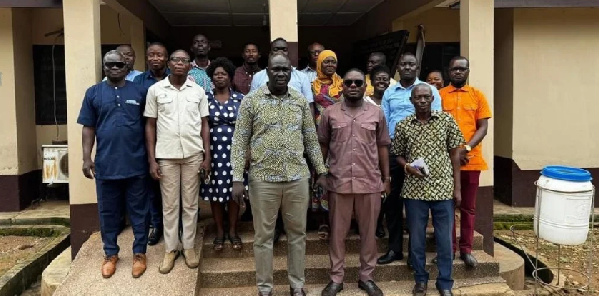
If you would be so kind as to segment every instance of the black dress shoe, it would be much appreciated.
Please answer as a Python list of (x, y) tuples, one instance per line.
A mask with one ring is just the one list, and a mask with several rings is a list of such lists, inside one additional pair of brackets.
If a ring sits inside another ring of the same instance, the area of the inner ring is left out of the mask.
[(162, 228), (156, 227), (154, 227), (150, 229), (150, 232), (148, 238), (148, 245), (155, 245), (159, 242), (161, 237), (162, 237), (163, 232)]
[(366, 282), (359, 280), (358, 283), (358, 287), (362, 290), (363, 290), (370, 296), (383, 296), (383, 292), (380, 289), (374, 282), (375, 281), (370, 280)]
[(477, 261), (475, 257), (472, 254), (468, 253), (461, 253), (460, 255), (460, 259), (464, 261), (467, 267), (473, 268), (474, 267), (477, 265)]
[(290, 295), (293, 296), (306, 296), (306, 295), (305, 291), (301, 288), (290, 288)]
[(382, 225), (378, 225), (376, 229), (376, 237), (381, 239), (385, 237), (385, 231)]
[(440, 290), (442, 289), (438, 290), (440, 295), (441, 296), (453, 296), (453, 294), (451, 290), (450, 289), (446, 290)]
[(377, 259), (377, 264), (383, 265), (391, 263), (394, 261), (398, 260), (402, 260), (404, 257), (402, 253), (397, 254), (397, 253), (392, 250), (389, 250), (387, 253)]
[(420, 282), (422, 283), (416, 283), (412, 291), (413, 295), (414, 296), (425, 296), (427, 291), (427, 283)]
[(321, 295), (324, 296), (334, 296), (336, 295), (343, 290), (343, 283), (336, 283), (332, 281), (330, 281), (328, 285), (322, 290)]

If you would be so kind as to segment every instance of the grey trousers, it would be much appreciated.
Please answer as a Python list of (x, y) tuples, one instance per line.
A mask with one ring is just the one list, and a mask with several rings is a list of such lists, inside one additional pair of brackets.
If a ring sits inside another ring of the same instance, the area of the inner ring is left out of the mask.
[(286, 233), (288, 246), (288, 256), (287, 260), (288, 272), (288, 277), (291, 288), (303, 288), (305, 280), (304, 269), (305, 269), (306, 223), (309, 194), (309, 187), (308, 178), (290, 182), (268, 182), (250, 179), (249, 186), (249, 196), (252, 207), (253, 221), (255, 235), (253, 247), (256, 267), (256, 279), (259, 292), (270, 292), (273, 288), (273, 239), (276, 220), (280, 207)]

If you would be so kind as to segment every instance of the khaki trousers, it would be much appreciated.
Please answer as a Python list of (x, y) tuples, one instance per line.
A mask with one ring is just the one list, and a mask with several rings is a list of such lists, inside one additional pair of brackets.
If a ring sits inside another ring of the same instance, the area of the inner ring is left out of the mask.
[(308, 178), (290, 182), (268, 182), (250, 179), (249, 186), (249, 196), (252, 208), (253, 222), (255, 232), (254, 247), (253, 245), (256, 268), (256, 279), (259, 292), (270, 292), (273, 288), (273, 241), (275, 224), (280, 207), (286, 233), (288, 246), (288, 277), (291, 288), (300, 288), (304, 287), (305, 277), (304, 273), (305, 265), (306, 228), (306, 220), (308, 207), (309, 191)]
[(377, 220), (381, 206), (381, 192), (366, 194), (340, 194), (329, 191), (329, 217), (331, 232), (330, 230), (329, 246), (331, 269), (330, 277), (333, 282), (338, 283), (343, 283), (344, 278), (345, 256), (345, 240), (350, 227), (353, 211), (359, 227), (360, 241), (360, 264), (359, 279), (365, 282), (373, 279), (373, 272), (376, 266), (377, 254), (376, 238), (375, 233)]
[[(165, 251), (168, 252), (179, 249), (180, 240), (179, 237), (179, 221), (181, 216), (183, 230), (181, 240), (184, 249), (190, 249), (194, 248), (194, 244), (196, 232), (198, 212), (199, 186), (199, 174), (200, 165), (203, 160), (203, 154), (199, 154), (181, 159), (160, 159), (159, 164), (162, 175), (160, 183), (162, 197), (163, 215), (163, 221), (165, 245)], [(180, 205), (182, 209), (180, 213)]]

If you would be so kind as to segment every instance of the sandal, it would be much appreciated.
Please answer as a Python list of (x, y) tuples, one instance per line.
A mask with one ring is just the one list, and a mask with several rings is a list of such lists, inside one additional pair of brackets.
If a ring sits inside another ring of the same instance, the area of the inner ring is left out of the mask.
[(213, 242), (213, 249), (216, 251), (222, 251), (224, 246), (224, 237), (215, 237), (214, 241)]
[(229, 236), (229, 240), (232, 245), (232, 248), (235, 250), (241, 250), (243, 245), (242, 246), (242, 241), (240, 237), (237, 235), (236, 235), (233, 237)]
[(328, 225), (324, 224), (320, 226), (319, 225), (318, 231), (318, 235), (321, 240), (327, 240), (329, 239), (330, 229)]

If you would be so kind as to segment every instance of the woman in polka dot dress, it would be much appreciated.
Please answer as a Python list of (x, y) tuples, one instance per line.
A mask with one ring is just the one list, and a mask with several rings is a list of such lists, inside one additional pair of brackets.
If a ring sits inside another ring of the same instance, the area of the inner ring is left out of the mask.
[(217, 235), (213, 243), (215, 250), (219, 251), (223, 249), (225, 238), (224, 226), (225, 212), (225, 205), (227, 205), (229, 225), (228, 236), (234, 250), (241, 250), (242, 242), (237, 233), (237, 223), (240, 206), (237, 201), (232, 199), (232, 167), (230, 161), (230, 156), (232, 140), (239, 107), (243, 97), (241, 93), (235, 92), (231, 89), (235, 68), (231, 61), (225, 58), (217, 58), (207, 67), (207, 72), (214, 85), (213, 92), (208, 94), (209, 109), (210, 143), (210, 148), (212, 155), (212, 168), (210, 180), (205, 180), (201, 190), (201, 195), (205, 200), (210, 202), (213, 215), (217, 228)]

